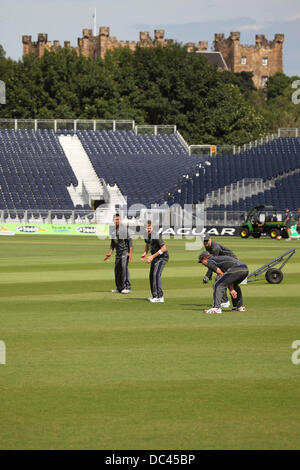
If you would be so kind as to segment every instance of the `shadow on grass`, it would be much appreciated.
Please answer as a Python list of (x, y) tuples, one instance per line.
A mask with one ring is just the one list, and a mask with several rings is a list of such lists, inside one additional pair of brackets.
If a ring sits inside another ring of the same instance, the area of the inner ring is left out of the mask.
[(192, 304), (179, 304), (180, 306), (191, 307), (207, 308), (209, 308), (207, 303), (205, 304), (194, 304), (190, 303)]
[(141, 298), (128, 298), (128, 300), (133, 301), (148, 301), (150, 303), (148, 300), (148, 299), (147, 297), (143, 297)]

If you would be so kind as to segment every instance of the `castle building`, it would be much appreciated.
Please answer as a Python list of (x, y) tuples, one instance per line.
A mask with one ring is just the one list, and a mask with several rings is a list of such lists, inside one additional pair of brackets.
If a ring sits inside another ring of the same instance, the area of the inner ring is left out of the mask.
[[(96, 37), (92, 33), (92, 29), (83, 29), (82, 33), (82, 37), (78, 38), (78, 44), (76, 48), (72, 47), (78, 54), (80, 53), (87, 58), (95, 59), (99, 57), (104, 58), (107, 51), (112, 50), (118, 47), (128, 47), (133, 51), (137, 46), (144, 47), (152, 47), (159, 44), (161, 45), (172, 44), (174, 40), (168, 40), (164, 38), (165, 30), (154, 30), (154, 39), (152, 39), (149, 32), (140, 32), (140, 38), (138, 42), (134, 41), (118, 41), (115, 36), (110, 36), (110, 32), (109, 27), (103, 26), (99, 28), (99, 33)], [(30, 35), (26, 35), (22, 36), (23, 48), (23, 56), (33, 54), (37, 57), (42, 57), (45, 51), (56, 50), (61, 47), (59, 41), (49, 42), (47, 34), (39, 33), (37, 42), (33, 42)], [(64, 42), (64, 47), (71, 48), (69, 40)]]
[[(226, 40), (223, 34), (216, 34), (212, 51), (208, 51), (208, 41), (199, 41), (198, 44), (191, 42), (186, 44), (188, 52), (195, 52), (205, 56), (210, 64), (217, 67), (220, 70), (230, 70), (233, 72), (240, 72), (245, 71), (253, 73), (253, 77), (254, 85), (258, 88), (263, 88), (266, 84), (268, 78), (278, 72), (283, 72), (283, 50), (284, 34), (275, 34), (274, 40), (268, 41), (264, 35), (256, 35), (256, 44), (250, 46), (240, 44), (240, 32), (233, 32)], [(77, 54), (81, 54), (87, 58), (95, 59), (99, 57), (104, 58), (107, 51), (112, 50), (118, 47), (128, 47), (133, 51), (137, 46), (144, 47), (154, 47), (158, 45), (166, 45), (175, 43), (172, 39), (165, 39), (165, 31), (161, 29), (154, 31), (154, 38), (152, 39), (149, 32), (140, 32), (139, 41), (118, 41), (115, 36), (110, 36), (110, 31), (108, 27), (103, 26), (99, 28), (99, 35), (93, 35), (92, 29), (83, 29), (82, 37), (78, 38), (78, 43), (77, 47), (71, 47), (70, 41), (65, 41), (63, 47), (74, 49)], [(37, 57), (42, 57), (45, 51), (55, 51), (61, 47), (59, 41), (49, 42), (47, 34), (38, 33), (38, 41), (33, 42), (30, 35), (26, 35), (22, 36), (23, 48), (23, 56), (33, 54)]]
[(283, 50), (284, 34), (275, 34), (274, 40), (268, 41), (263, 34), (256, 35), (256, 44), (250, 46), (240, 44), (240, 32), (232, 32), (226, 40), (223, 34), (215, 34), (214, 49), (221, 53), (229, 69), (235, 73), (245, 71), (253, 73), (253, 80), (256, 88), (264, 88), (269, 77), (279, 72), (283, 72)]

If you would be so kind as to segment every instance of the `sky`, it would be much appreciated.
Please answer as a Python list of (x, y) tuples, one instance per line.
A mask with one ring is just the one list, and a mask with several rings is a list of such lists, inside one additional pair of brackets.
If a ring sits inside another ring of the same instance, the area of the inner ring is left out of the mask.
[(139, 40), (139, 31), (149, 31), (153, 37), (153, 29), (165, 29), (165, 37), (184, 43), (207, 40), (211, 49), (215, 33), (224, 33), (226, 37), (233, 31), (241, 31), (241, 44), (255, 44), (255, 34), (264, 34), (269, 40), (273, 39), (275, 33), (285, 33), (284, 52), (284, 72), (288, 75), (300, 75), (300, 0), (145, 0), (9, 0), (0, 0), (0, 42), (9, 57), (20, 60), (22, 53), (22, 35), (31, 35), (34, 42), (38, 33), (48, 33), (48, 41), (60, 40), (61, 44), (66, 40), (70, 41), (72, 46), (77, 46), (77, 38), (82, 36), (82, 28), (93, 28), (93, 12), (96, 7), (97, 30), (102, 26), (109, 26), (111, 36), (116, 36), (118, 40)]

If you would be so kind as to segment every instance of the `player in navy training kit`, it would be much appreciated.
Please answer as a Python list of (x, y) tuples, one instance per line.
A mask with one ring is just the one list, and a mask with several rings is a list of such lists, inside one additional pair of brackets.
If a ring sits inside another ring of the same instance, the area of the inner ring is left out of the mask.
[(132, 261), (132, 255), (133, 247), (132, 240), (128, 234), (128, 228), (125, 226), (120, 224), (120, 217), (117, 213), (114, 218), (115, 226), (111, 234), (111, 240), (110, 251), (106, 256), (104, 260), (105, 261), (109, 259), (114, 249), (116, 249), (115, 268), (115, 277), (116, 289), (111, 292), (118, 293), (127, 294), (131, 292), (131, 287), (128, 266), (129, 261)]
[(221, 303), (225, 291), (228, 287), (231, 295), (234, 308), (232, 310), (245, 311), (246, 309), (243, 304), (242, 292), (239, 285), (248, 275), (248, 267), (242, 262), (237, 259), (227, 256), (214, 256), (206, 251), (199, 254), (199, 262), (206, 266), (220, 276), (214, 285), (213, 300), (213, 307), (210, 309), (204, 310), (204, 313), (212, 314), (215, 313), (222, 313)]
[[(214, 256), (229, 256), (233, 258), (237, 259), (236, 255), (228, 248), (225, 246), (212, 240), (209, 234), (205, 234), (203, 241), (204, 245), (207, 251)], [(227, 308), (230, 307), (230, 302), (229, 302), (226, 290), (225, 291), (222, 300), (221, 307)], [(206, 284), (211, 279), (213, 272), (210, 268), (203, 279), (203, 283)], [(220, 276), (217, 275), (215, 283)]]
[(147, 262), (151, 264), (149, 278), (152, 297), (148, 298), (149, 302), (163, 303), (164, 299), (162, 287), (162, 282), (161, 278), (162, 272), (169, 259), (169, 255), (165, 244), (162, 239), (161, 235), (153, 231), (153, 227), (151, 221), (147, 221), (147, 238), (145, 238), (145, 249), (143, 255), (141, 256), (141, 260), (144, 261), (150, 248), (151, 256), (147, 257)]

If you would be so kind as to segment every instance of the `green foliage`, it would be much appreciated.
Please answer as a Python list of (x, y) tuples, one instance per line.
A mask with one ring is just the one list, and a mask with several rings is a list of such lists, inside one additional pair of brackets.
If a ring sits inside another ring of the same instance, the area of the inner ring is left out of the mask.
[(253, 75), (253, 73), (244, 71), (239, 73), (234, 73), (230, 71), (227, 70), (222, 73), (221, 78), (223, 79), (224, 83), (229, 83), (233, 84), (238, 87), (241, 93), (247, 97), (248, 97), (250, 92), (255, 90), (255, 87), (252, 79)]
[(277, 74), (269, 80), (266, 94), (254, 88), (250, 73), (244, 72), (237, 74), (228, 71), (220, 72), (212, 66), (200, 55), (187, 52), (185, 47), (177, 44), (164, 47), (138, 48), (133, 52), (128, 48), (120, 48), (107, 53), (103, 61), (100, 57), (94, 61), (77, 55), (73, 50), (61, 48), (56, 52), (47, 52), (39, 59), (29, 55), (17, 62), (5, 57), (5, 52), (0, 45), (0, 79), (6, 81), (7, 97), (7, 104), (0, 107), (0, 118), (23, 118), (134, 119), (137, 124), (175, 124), (189, 144), (224, 143), (240, 145), (263, 136), (267, 132), (280, 126), (285, 127), (295, 126), (299, 121), (299, 109), (291, 101), (291, 79), (283, 74)]
[(2, 45), (0, 43), (0, 59), (4, 58), (6, 54)]
[(292, 95), (296, 90), (291, 86), (295, 80), (299, 80), (299, 77), (289, 77), (280, 72), (268, 79), (266, 90), (257, 91), (251, 95), (249, 100), (253, 106), (257, 109), (264, 118), (268, 125), (268, 132), (272, 132), (277, 131), (278, 128), (300, 128), (300, 106), (293, 103), (292, 99)]
[(291, 85), (291, 78), (280, 72), (278, 73), (277, 73), (273, 76), (269, 78), (267, 85), (267, 99), (270, 100), (283, 95), (287, 87)]

